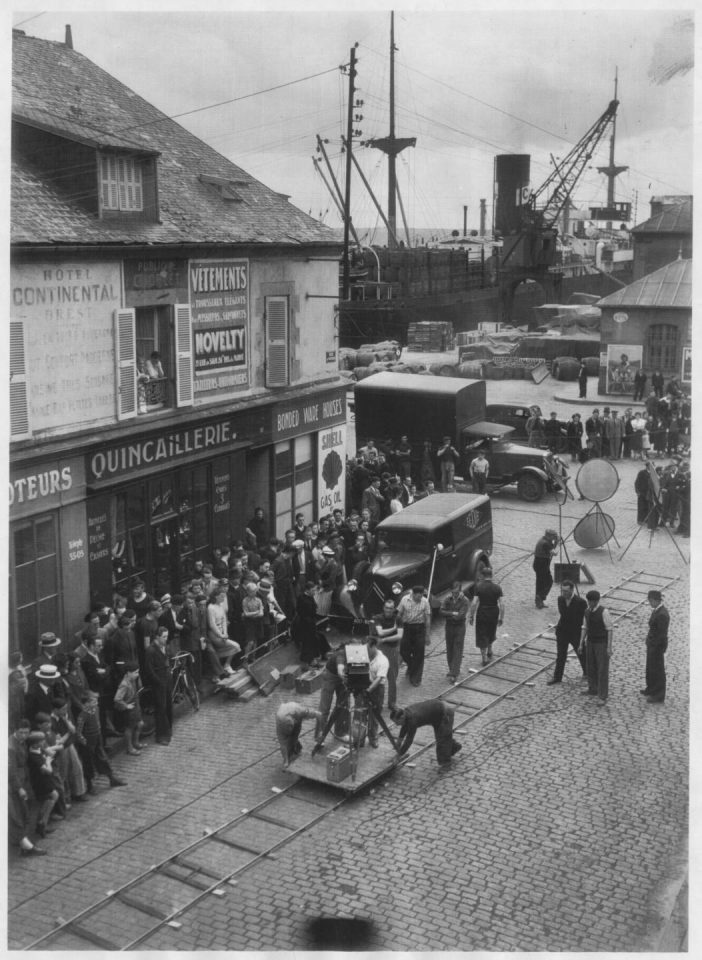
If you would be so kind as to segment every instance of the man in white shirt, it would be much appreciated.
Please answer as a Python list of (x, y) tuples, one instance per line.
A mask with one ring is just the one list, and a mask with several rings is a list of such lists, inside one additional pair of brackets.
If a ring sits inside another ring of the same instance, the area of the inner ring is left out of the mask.
[(376, 714), (370, 705), (374, 706), (377, 713), (381, 713), (384, 702), (389, 666), (388, 658), (378, 649), (378, 637), (372, 636), (367, 641), (369, 660), (369, 666), (370, 684), (364, 693), (369, 703), (368, 737), (371, 747), (378, 748), (378, 722)]
[(400, 647), (400, 655), (407, 665), (408, 669), (408, 677), (412, 686), (420, 686), (422, 679), (425, 654), (425, 645), (428, 640), (431, 623), (431, 608), (428, 600), (424, 595), (424, 587), (420, 585), (415, 585), (409, 594), (402, 598), (398, 607), (398, 625), (403, 626), (403, 635)]

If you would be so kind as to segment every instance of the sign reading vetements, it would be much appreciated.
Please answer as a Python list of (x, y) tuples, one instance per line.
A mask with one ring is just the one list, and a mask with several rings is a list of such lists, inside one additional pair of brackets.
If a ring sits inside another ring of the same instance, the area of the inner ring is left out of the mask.
[(193, 333), (194, 364), (196, 397), (202, 399), (209, 394), (217, 394), (220, 399), (223, 392), (236, 392), (249, 387), (248, 355), (249, 321), (249, 264), (247, 260), (194, 260), (189, 263), (188, 275)]

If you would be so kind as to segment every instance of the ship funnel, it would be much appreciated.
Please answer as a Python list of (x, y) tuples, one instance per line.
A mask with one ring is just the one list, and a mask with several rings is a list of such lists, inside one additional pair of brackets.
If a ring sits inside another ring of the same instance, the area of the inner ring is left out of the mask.
[(520, 230), (522, 223), (521, 209), (528, 201), (530, 193), (529, 187), (530, 175), (530, 155), (526, 154), (511, 154), (495, 156), (495, 191), (496, 197), (494, 229), (496, 233), (505, 236), (516, 233)]

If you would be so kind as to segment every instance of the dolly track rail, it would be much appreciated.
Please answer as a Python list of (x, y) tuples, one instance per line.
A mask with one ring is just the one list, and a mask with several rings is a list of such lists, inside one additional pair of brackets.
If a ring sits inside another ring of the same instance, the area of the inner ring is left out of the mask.
[[(277, 851), (323, 820), (351, 798), (345, 795), (334, 801), (322, 799), (323, 787), (312, 788), (304, 795), (305, 786), (299, 780), (283, 788), (275, 788), (272, 795), (182, 848), (105, 895), (68, 920), (60, 920), (56, 927), (22, 949), (29, 950), (45, 947), (64, 933), (103, 950), (118, 951), (134, 950), (165, 926), (179, 928), (178, 918), (209, 896), (224, 895), (224, 886), (236, 884), (238, 876), (266, 858), (273, 858)], [(462, 711), (470, 710), (454, 727), (459, 731), (516, 692), (520, 687), (531, 683), (554, 663), (553, 648), (542, 644), (554, 640), (550, 626), (514, 647), (481, 669), (441, 692), (439, 696)], [(670, 589), (680, 578), (637, 571), (602, 593), (602, 599), (612, 611), (615, 624), (629, 617), (645, 603), (649, 589)], [(154, 921), (126, 944), (117, 945), (84, 924), (116, 902)], [(157, 875), (198, 891), (169, 912), (135, 894), (137, 888)], [(213, 844), (224, 847), (247, 859), (231, 870), (217, 871), (193, 858), (193, 854), (213, 852)], [(226, 834), (247, 823), (255, 822), (269, 825), (284, 834), (267, 845), (233, 838)], [(298, 825), (290, 825), (280, 807), (287, 799), (298, 805), (310, 807), (310, 817)], [(434, 748), (433, 741), (414, 750), (396, 764), (402, 766)], [(470, 703), (471, 695), (478, 695), (476, 706)], [(391, 767), (381, 775), (389, 774), (395, 767)]]
[[(274, 794), (182, 848), (105, 895), (68, 920), (60, 920), (56, 927), (26, 946), (24, 950), (43, 949), (62, 934), (69, 934), (103, 950), (116, 951), (133, 950), (164, 926), (177, 927), (177, 918), (209, 896), (223, 894), (222, 886), (236, 884), (236, 877), (264, 859), (273, 857), (276, 851), (325, 818), (346, 801), (345, 796), (327, 804), (320, 799), (301, 795), (299, 781), (282, 788), (276, 788)], [(127, 943), (117, 944), (86, 926), (85, 921), (117, 902), (144, 915), (156, 918), (156, 922)], [(198, 892), (170, 912), (137, 897), (134, 892), (139, 886), (159, 874), (186, 887), (194, 887)], [(248, 820), (269, 824), (285, 832), (284, 836), (264, 847), (244, 843), (228, 838), (225, 834)], [(213, 844), (221, 844), (248, 857), (244, 863), (224, 872), (214, 870), (193, 859), (193, 853), (203, 853), (206, 857)], [(298, 826), (289, 826), (283, 818), (266, 815), (265, 810), (286, 798), (310, 807), (311, 816)]]

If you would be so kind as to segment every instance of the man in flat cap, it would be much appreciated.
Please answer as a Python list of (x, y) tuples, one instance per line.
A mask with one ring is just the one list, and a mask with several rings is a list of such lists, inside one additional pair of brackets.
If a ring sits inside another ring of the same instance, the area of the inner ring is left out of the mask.
[(535, 584), (535, 605), (537, 609), (542, 609), (547, 606), (546, 601), (553, 584), (550, 566), (552, 558), (559, 540), (559, 535), (555, 530), (546, 529), (543, 536), (538, 540), (534, 550), (533, 569), (536, 575)]

